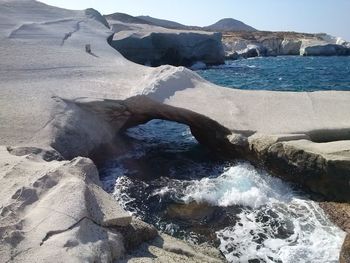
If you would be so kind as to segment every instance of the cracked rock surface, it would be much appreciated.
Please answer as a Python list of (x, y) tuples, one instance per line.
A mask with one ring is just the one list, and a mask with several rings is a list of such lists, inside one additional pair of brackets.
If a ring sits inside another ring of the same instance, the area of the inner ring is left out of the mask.
[(0, 257), (4, 262), (12, 260), (23, 262), (30, 262), (34, 259), (41, 261), (69, 262), (84, 261), (107, 262), (123, 254), (124, 248), (121, 234), (112, 228), (129, 225), (131, 221), (131, 216), (120, 208), (112, 197), (102, 190), (100, 186), (97, 169), (90, 159), (79, 157), (69, 161), (55, 161), (47, 162), (33, 154), (22, 156), (15, 156), (8, 153), (6, 148), (1, 147), (1, 161), (0, 159), (2, 190), (0, 194), (1, 204), (1, 217), (0, 226), (1, 236)]
[[(122, 210), (112, 198), (102, 190), (95, 165), (88, 157), (94, 160), (107, 158), (107, 150), (114, 152), (122, 151), (123, 145), (116, 134), (120, 129), (158, 117), (190, 124), (193, 133), (201, 142), (210, 146), (222, 142), (238, 155), (264, 162), (274, 170), (282, 163), (287, 164), (286, 178), (300, 178), (300, 183), (311, 181), (303, 179), (308, 168), (314, 165), (324, 172), (321, 179), (328, 185), (308, 183), (304, 186), (334, 197), (336, 185), (343, 184), (339, 193), (347, 200), (349, 183), (350, 92), (324, 92), (302, 93), (236, 90), (218, 87), (202, 79), (195, 73), (183, 67), (162, 66), (157, 68), (148, 68), (128, 61), (108, 44), (107, 40), (113, 33), (106, 25), (106, 21), (94, 10), (74, 11), (49, 6), (33, 0), (0, 0), (0, 185), (0, 261), (29, 262), (110, 262), (124, 255), (126, 247), (141, 240), (126, 239), (120, 228), (132, 226), (132, 218)], [(155, 246), (153, 254), (144, 255), (144, 262), (155, 260), (154, 255), (167, 253), (169, 262), (176, 262), (178, 249), (167, 250), (161, 246)], [(135, 227), (136, 233), (152, 232), (148, 227)], [(91, 46), (93, 56), (85, 51), (86, 44)], [(186, 250), (187, 255), (178, 259), (186, 261), (192, 254)], [(317, 173), (311, 177), (317, 181)]]

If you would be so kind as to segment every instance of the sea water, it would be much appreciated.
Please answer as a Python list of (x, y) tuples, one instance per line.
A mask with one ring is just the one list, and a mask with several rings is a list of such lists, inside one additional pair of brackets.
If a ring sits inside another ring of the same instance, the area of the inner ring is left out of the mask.
[[(108, 161), (100, 172), (105, 189), (112, 194), (124, 208), (143, 220), (156, 226), (159, 230), (194, 243), (208, 242), (218, 247), (229, 262), (316, 262), (321, 263), (338, 262), (338, 257), (345, 233), (330, 221), (316, 202), (309, 199), (308, 193), (302, 192), (295, 186), (272, 176), (266, 171), (257, 169), (246, 161), (227, 161), (218, 159), (196, 142), (187, 126), (168, 121), (154, 120), (148, 123), (128, 130), (126, 139), (132, 149), (125, 155)], [(196, 70), (202, 77), (221, 86), (245, 89), (291, 91), (346, 90), (350, 90), (350, 57), (271, 57), (231, 61), (227, 61), (225, 65)], [(169, 208), (195, 204), (199, 205), (199, 209), (208, 212), (204, 217), (196, 218), (178, 218), (169, 216)]]
[(350, 91), (350, 57), (314, 57), (292, 56), (282, 56), (278, 57), (259, 57), (255, 58), (226, 61), (224, 65), (205, 68), (195, 71), (204, 78), (220, 86), (253, 90), (297, 91), (341, 90)]
[[(219, 248), (229, 262), (337, 262), (340, 250), (345, 234), (329, 220), (317, 203), (309, 199), (307, 194), (300, 191), (294, 186), (272, 176), (264, 170), (259, 170), (246, 161), (238, 161), (230, 162), (217, 159), (199, 145), (186, 125), (160, 120), (154, 120), (148, 123), (128, 130), (127, 134), (131, 149), (129, 153), (107, 162), (100, 172), (105, 189), (110, 192), (123, 207), (141, 219), (156, 226), (159, 230), (194, 243), (211, 242)], [(170, 218), (166, 216), (169, 206), (178, 204), (185, 205), (193, 202), (215, 208), (215, 212), (199, 222), (195, 220)], [(219, 242), (210, 241), (206, 236), (214, 235)], [(209, 230), (202, 233), (206, 226)]]

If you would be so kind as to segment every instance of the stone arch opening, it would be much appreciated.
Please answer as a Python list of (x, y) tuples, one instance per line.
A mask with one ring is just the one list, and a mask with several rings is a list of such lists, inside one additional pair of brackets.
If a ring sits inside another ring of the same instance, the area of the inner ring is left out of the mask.
[(192, 134), (200, 144), (201, 144), (216, 152), (225, 152), (228, 150), (230, 143), (227, 137), (231, 133), (230, 130), (213, 120), (205, 116), (189, 110), (168, 105), (157, 102), (150, 99), (145, 96), (138, 96), (127, 99), (123, 102), (130, 114), (128, 118), (120, 130), (123, 132), (127, 129), (142, 124), (144, 124), (154, 119), (158, 119), (162, 120), (171, 121), (186, 125), (189, 127)]

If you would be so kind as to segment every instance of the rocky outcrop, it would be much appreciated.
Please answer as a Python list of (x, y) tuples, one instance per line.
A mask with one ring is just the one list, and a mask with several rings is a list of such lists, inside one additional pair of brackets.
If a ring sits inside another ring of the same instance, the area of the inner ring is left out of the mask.
[(249, 140), (249, 147), (254, 152), (261, 163), (277, 175), (285, 179), (298, 184), (315, 193), (321, 194), (329, 200), (350, 201), (349, 183), (350, 165), (350, 157), (347, 152), (350, 145), (348, 141), (343, 141), (323, 143), (318, 143), (312, 142), (308, 139), (294, 136), (282, 138), (277, 137), (271, 138), (256, 136), (252, 136)]
[(350, 262), (350, 203), (323, 202), (321, 202), (320, 205), (322, 208), (328, 215), (331, 221), (332, 221), (336, 224), (343, 230), (348, 233), (345, 239), (340, 252), (339, 258), (339, 262), (342, 263), (346, 263)]
[[(110, 127), (113, 134), (124, 131), (128, 128), (136, 126), (147, 122), (153, 119), (160, 119), (178, 122), (189, 126), (193, 135), (200, 143), (214, 151), (219, 152), (224, 150), (228, 143), (227, 135), (231, 134), (229, 130), (215, 121), (203, 115), (188, 110), (175, 107), (157, 102), (145, 96), (135, 96), (122, 101), (106, 100), (92, 100), (81, 99), (64, 103), (73, 103), (83, 111), (86, 116), (93, 114), (100, 117), (100, 123), (101, 127)], [(56, 143), (51, 145), (56, 149), (60, 149), (67, 158), (71, 156), (66, 154), (68, 150), (76, 155), (74, 143), (75, 137), (69, 135), (74, 134), (73, 130), (64, 132), (64, 140), (57, 138), (55, 142), (60, 140), (61, 144)], [(95, 149), (85, 150), (88, 155), (99, 147), (95, 146)], [(110, 137), (110, 143), (112, 146), (114, 137)], [(61, 127), (63, 131), (70, 127)], [(61, 136), (61, 133), (57, 133), (57, 136)], [(81, 117), (81, 112), (77, 115)], [(107, 140), (104, 144), (108, 144)]]
[[(161, 119), (179, 122), (189, 126), (192, 133), (199, 142), (215, 152), (236, 158), (238, 157), (248, 159), (257, 164), (261, 164), (277, 175), (289, 181), (294, 182), (311, 191), (323, 195), (327, 200), (350, 201), (349, 181), (350, 167), (350, 158), (348, 154), (349, 144), (347, 131), (334, 133), (335, 138), (331, 138), (332, 134), (322, 137), (322, 133), (296, 134), (274, 135), (276, 136), (244, 133), (232, 134), (230, 130), (213, 120), (195, 112), (159, 103), (144, 96), (136, 96), (123, 101), (95, 101), (77, 100), (72, 102), (88, 114), (92, 113), (97, 116), (102, 116), (102, 120), (109, 121), (104, 126), (112, 124), (113, 133), (147, 122), (153, 119)], [(75, 137), (70, 137), (72, 131), (64, 133), (66, 145), (53, 145), (55, 149), (69, 149), (74, 143)], [(321, 142), (326, 139), (339, 141)], [(61, 130), (66, 130), (63, 126)]]
[(252, 50), (253, 45), (255, 50), (260, 52), (251, 53), (251, 55), (260, 56), (298, 55), (313, 56), (332, 56), (349, 55), (349, 48), (347, 42), (325, 34), (308, 34), (289, 32), (260, 32), (228, 32), (223, 35), (223, 43), (227, 59), (234, 53), (243, 54), (238, 57), (251, 57), (246, 55), (248, 50)]
[(171, 32), (169, 29), (169, 32), (150, 32), (144, 35), (134, 34), (132, 31), (125, 36), (121, 36), (122, 32), (117, 33), (111, 41), (110, 44), (126, 58), (136, 63), (146, 65), (157, 66), (167, 64), (178, 66), (190, 66), (199, 61), (200, 61), (208, 65), (215, 65), (224, 63), (224, 54), (221, 42), (221, 34), (219, 33), (192, 32), (188, 31), (176, 32)]
[(101, 23), (109, 29), (110, 28), (108, 23), (105, 17), (101, 15), (98, 11), (92, 8), (89, 8), (85, 10), (85, 12), (86, 16), (97, 21)]
[(155, 262), (166, 262), (173, 263), (182, 262), (195, 263), (204, 262), (213, 263), (226, 262), (226, 261), (222, 254), (217, 250), (205, 244), (198, 246), (191, 244), (187, 244), (186, 242), (178, 240), (170, 236), (163, 234), (161, 234), (158, 238), (143, 244), (136, 250), (132, 253), (126, 256), (126, 258), (120, 262), (124, 263), (153, 262), (155, 257), (156, 258)]
[(347, 47), (342, 45), (334, 44), (326, 44), (324, 45), (320, 45), (308, 46), (304, 48), (300, 51), (300, 55), (307, 56), (349, 56), (350, 54), (350, 48)]
[(299, 55), (300, 53), (300, 49), (302, 44), (302, 40), (296, 39), (283, 39), (283, 40), (280, 45), (280, 54), (283, 55)]
[(343, 245), (341, 249), (339, 260), (340, 263), (349, 263), (350, 261), (350, 234), (348, 234), (345, 239)]
[[(123, 237), (112, 228), (116, 226), (123, 227), (131, 223), (131, 216), (120, 208), (112, 197), (102, 190), (96, 167), (91, 160), (84, 158), (76, 158), (70, 161), (45, 161), (33, 154), (26, 154), (22, 156), (15, 156), (9, 153), (7, 148), (1, 147), (0, 152), (1, 182), (4, 183), (1, 193), (1, 219), (0, 230), (1, 236), (0, 257), (5, 262), (12, 260), (19, 262), (32, 262), (33, 257), (37, 261), (45, 262), (54, 261), (64, 261), (69, 262), (94, 260), (100, 262), (106, 262), (122, 256), (124, 252)], [(12, 176), (18, 173), (21, 176)], [(98, 256), (94, 251), (99, 251)]]
[[(207, 255), (197, 247), (171, 241), (160, 241), (155, 245), (151, 240), (134, 251), (127, 251), (155, 235), (154, 229), (134, 220), (102, 189), (95, 164), (106, 159), (111, 154), (129, 150), (118, 135), (118, 131), (144, 122), (152, 118), (160, 118), (181, 122), (190, 126), (193, 133), (200, 142), (216, 151), (227, 153), (231, 157), (245, 157), (252, 160), (270, 163), (272, 171), (284, 161), (293, 173), (286, 172), (286, 178), (294, 178), (314, 190), (334, 198), (345, 192), (345, 181), (349, 173), (331, 174), (347, 167), (349, 147), (349, 92), (286, 93), (224, 89), (205, 81), (193, 72), (182, 67), (178, 68), (166, 66), (155, 68), (144, 67), (130, 62), (107, 44), (106, 39), (113, 33), (107, 28), (99, 15), (94, 12), (74, 11), (51, 7), (33, 0), (9, 1), (0, 1), (1, 82), (0, 97), (1, 118), (0, 141), (0, 180), (2, 187), (0, 194), (0, 257), (2, 261), (41, 262), (63, 261), (72, 262), (82, 261), (107, 262), (114, 261), (127, 254), (134, 258), (138, 252), (147, 260), (147, 248), (167, 262), (192, 259), (198, 262), (209, 262)], [(309, 185), (306, 172), (311, 166), (321, 170), (321, 181), (328, 185), (330, 190), (319, 184)], [(130, 24), (122, 24), (124, 28), (120, 37), (129, 35)], [(84, 48), (88, 43), (91, 47), (91, 53), (87, 53)], [(130, 238), (127, 233), (134, 233), (139, 239)], [(341, 182), (339, 194), (333, 192)], [(136, 31), (141, 35), (151, 31)]]

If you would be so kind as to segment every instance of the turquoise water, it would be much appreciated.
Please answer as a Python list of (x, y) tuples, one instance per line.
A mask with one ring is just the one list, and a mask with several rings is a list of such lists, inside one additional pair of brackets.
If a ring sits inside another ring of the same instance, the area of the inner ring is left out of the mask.
[(230, 61), (226, 61), (226, 65), (211, 67), (206, 69), (198, 70), (197, 73), (206, 79), (221, 86), (254, 90), (298, 91), (336, 90), (341, 90), (350, 91), (350, 57), (313, 57), (291, 56), (282, 56), (280, 57), (262, 57)]

